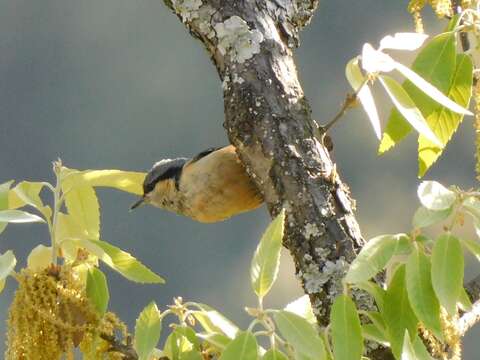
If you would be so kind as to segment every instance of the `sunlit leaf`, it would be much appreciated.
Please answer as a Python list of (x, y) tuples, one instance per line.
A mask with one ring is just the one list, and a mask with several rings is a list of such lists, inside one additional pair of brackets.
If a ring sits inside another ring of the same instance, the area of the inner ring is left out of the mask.
[(86, 293), (88, 298), (98, 312), (99, 314), (103, 315), (106, 311), (108, 307), (109, 299), (109, 291), (107, 281), (105, 276), (97, 267), (93, 267), (87, 272)]
[(420, 48), (428, 37), (428, 35), (419, 33), (395, 33), (393, 36), (389, 35), (385, 36), (380, 42), (380, 49), (388, 49), (403, 50), (412, 51)]
[(404, 234), (398, 234), (396, 235), (382, 235), (369, 240), (352, 263), (347, 273), (345, 280), (349, 283), (360, 283), (368, 280), (374, 276), (384, 268), (394, 254), (398, 251), (399, 247), (408, 247), (408, 237)]
[(447, 311), (452, 316), (456, 314), (457, 304), (463, 284), (464, 272), (464, 258), (460, 242), (457, 238), (450, 234), (444, 234), (437, 239), (434, 245), (432, 253), (432, 281), (435, 292), (441, 304)]
[(224, 335), (220, 333), (209, 332), (207, 333), (197, 333), (198, 337), (203, 340), (207, 343), (212, 346), (219, 351), (223, 351), (226, 347), (232, 340), (231, 338)]
[(468, 250), (468, 251), (476, 257), (479, 262), (480, 260), (480, 244), (478, 241), (467, 239), (463, 239), (462, 237), (461, 242)]
[(405, 330), (404, 340), (402, 350), (401, 356), (401, 360), (418, 360), (414, 349), (412, 344), (410, 340), (410, 336), (407, 330)]
[(310, 300), (308, 295), (303, 295), (303, 296), (288, 304), (284, 309), (285, 310), (296, 314), (302, 317), (314, 325), (316, 323), (316, 319), (312, 309)]
[[(472, 61), (469, 55), (462, 54), (458, 54), (456, 62), (456, 70), (449, 90), (447, 95), (451, 100), (467, 109), (472, 92), (473, 66)], [(457, 129), (463, 118), (460, 114), (450, 111), (444, 107), (440, 107), (431, 113), (426, 119), (430, 127), (437, 137), (444, 145), (448, 143)], [(425, 138), (421, 136), (419, 138), (419, 177), (422, 177), (433, 163), (441, 156), (442, 149), (436, 146)]]
[(326, 359), (326, 354), (323, 342), (315, 329), (311, 324), (301, 317), (287, 311), (279, 311), (274, 314), (274, 318), (280, 332), (287, 342), (293, 346), (296, 351), (304, 354), (318, 360), (322, 360)]
[(52, 248), (39, 244), (31, 251), (27, 259), (27, 265), (28, 269), (30, 269), (35, 272), (39, 272), (47, 268), (52, 262)]
[[(416, 58), (411, 67), (411, 69), (445, 94), (449, 89), (455, 68), (455, 59), (456, 55), (455, 44), (455, 33), (444, 33), (435, 37), (425, 45)], [(388, 150), (407, 136), (411, 132), (412, 128), (399, 111), (394, 108), (391, 113), (379, 148), (379, 153), (381, 154)], [(412, 83), (407, 80), (402, 86), (413, 100), (426, 119), (433, 111), (441, 106), (425, 94)]]
[(99, 202), (93, 187), (79, 184), (73, 181), (69, 181), (64, 185), (65, 199), (65, 204), (68, 212), (82, 228), (86, 230), (90, 238), (95, 240), (99, 238), (100, 224), (100, 219)]
[(430, 226), (441, 222), (449, 217), (452, 213), (453, 209), (452, 207), (442, 210), (430, 210), (423, 206), (420, 206), (415, 213), (413, 219), (413, 226), (416, 228), (422, 228)]
[(285, 211), (283, 210), (270, 224), (262, 237), (253, 257), (250, 271), (252, 287), (255, 292), (260, 299), (264, 297), (270, 290), (278, 274), (280, 263), (280, 258), (282, 243), (284, 229), (285, 215)]
[(17, 261), (14, 254), (11, 250), (9, 250), (4, 253), (0, 255), (0, 280), (4, 280), (14, 269)]
[[(368, 84), (365, 83), (366, 78), (363, 75), (360, 69), (358, 56), (349, 61), (346, 67), (346, 77), (352, 87), (356, 93), (358, 90), (357, 97), (359, 98), (363, 108), (367, 114), (376, 135), (379, 140), (381, 137), (381, 128), (380, 121), (378, 113), (371, 90)], [(360, 90), (360, 88), (363, 84), (363, 86)]]
[(335, 360), (360, 360), (363, 352), (363, 343), (362, 330), (359, 317), (354, 302), (346, 295), (339, 295), (333, 304), (330, 319), (333, 347), (333, 351)]
[(116, 170), (85, 170), (80, 172), (79, 172), (73, 176), (76, 181), (82, 181), (91, 186), (96, 187), (109, 187), (124, 191), (138, 195), (143, 195), (143, 189), (142, 185), (146, 174), (141, 172), (135, 172)]
[(362, 63), (362, 67), (366, 72), (371, 74), (379, 72), (389, 72), (395, 69), (395, 61), (388, 55), (382, 52), (375, 49), (368, 43), (365, 43), (362, 49), (362, 57), (361, 55)]
[(42, 222), (46, 222), (42, 218), (38, 216), (24, 211), (18, 210), (0, 210), (0, 223), (23, 223)]
[(165, 281), (158, 275), (154, 273), (134, 257), (130, 254), (104, 241), (93, 241), (93, 244), (98, 246), (109, 256), (101, 258), (105, 263), (120, 273), (125, 277), (130, 280), (141, 283), (165, 283)]
[(201, 309), (198, 311), (192, 311), (192, 314), (196, 319), (208, 333), (219, 333), (225, 335), (231, 339), (235, 338), (239, 330), (237, 326), (218, 311), (207, 305), (203, 304), (196, 304)]
[(392, 351), (397, 359), (400, 359), (405, 331), (408, 330), (410, 334), (416, 334), (418, 321), (409, 302), (405, 281), (405, 266), (401, 265), (397, 269), (391, 281), (385, 297), (384, 310), (382, 313), (387, 329), (388, 338), (391, 345)]
[(466, 312), (471, 311), (473, 305), (469, 297), (469, 296), (464, 287), (462, 287), (459, 297), (457, 305), (461, 310)]
[(417, 317), (424, 325), (428, 329), (439, 339), (443, 338), (440, 316), (440, 306), (435, 294), (432, 284), (431, 275), (431, 266), (429, 258), (420, 250), (415, 246), (408, 259), (406, 266), (406, 284), (408, 293), (408, 297), (412, 308)]
[(149, 357), (160, 339), (161, 323), (160, 313), (155, 302), (152, 302), (144, 308), (136, 321), (135, 329), (134, 346), (140, 360), (149, 360)]
[(438, 182), (434, 181), (424, 181), (418, 186), (417, 194), (423, 206), (431, 210), (438, 211), (447, 209), (451, 207), (457, 199), (457, 195), (452, 191), (448, 189)]
[(235, 338), (234, 340), (229, 343), (219, 358), (219, 360), (256, 360), (258, 357), (258, 346), (255, 338), (252, 333), (248, 332), (240, 332)]
[[(5, 210), (9, 208), (9, 197), (10, 187), (13, 182), (13, 180), (12, 180), (1, 184), (0, 185), (0, 210)], [(7, 223), (5, 222), (0, 222), (0, 234), (3, 232), (7, 225)]]
[(416, 130), (439, 147), (444, 147), (437, 138), (428, 125), (424, 117), (420, 111), (416, 106), (412, 99), (399, 83), (391, 77), (384, 75), (379, 76), (380, 83), (384, 86), (387, 93), (391, 99), (395, 107), (410, 124)]

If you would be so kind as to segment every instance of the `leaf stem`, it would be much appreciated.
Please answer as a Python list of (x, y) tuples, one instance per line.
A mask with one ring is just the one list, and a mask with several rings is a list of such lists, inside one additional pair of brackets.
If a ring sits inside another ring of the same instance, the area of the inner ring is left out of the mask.
[(57, 246), (58, 246), (56, 237), (57, 229), (58, 214), (60, 211), (62, 201), (61, 196), (61, 181), (60, 177), (61, 161), (59, 160), (53, 164), (53, 168), (56, 178), (56, 182), (55, 187), (53, 192), (54, 198), (53, 218), (51, 228), (51, 232), (52, 258), (52, 263), (57, 266)]

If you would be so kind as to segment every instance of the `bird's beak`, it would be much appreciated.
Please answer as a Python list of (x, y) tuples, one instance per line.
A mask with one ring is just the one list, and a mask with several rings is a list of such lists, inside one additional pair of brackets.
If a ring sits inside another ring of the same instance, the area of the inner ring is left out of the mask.
[(138, 200), (138, 201), (131, 205), (130, 210), (131, 211), (132, 211), (142, 205), (145, 204), (145, 198), (143, 195), (143, 197)]

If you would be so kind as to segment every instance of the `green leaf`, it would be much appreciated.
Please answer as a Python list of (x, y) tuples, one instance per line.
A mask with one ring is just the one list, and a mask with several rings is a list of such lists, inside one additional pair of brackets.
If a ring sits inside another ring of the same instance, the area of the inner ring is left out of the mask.
[(140, 360), (148, 360), (150, 355), (154, 349), (160, 338), (161, 326), (161, 322), (160, 313), (155, 302), (152, 302), (144, 308), (136, 321), (135, 329), (134, 346)]
[(471, 311), (472, 307), (473, 306), (468, 294), (467, 293), (465, 289), (465, 288), (462, 287), (462, 290), (461, 290), (458, 302), (458, 306), (459, 306), (461, 310), (466, 312)]
[(387, 93), (391, 99), (394, 105), (401, 114), (419, 134), (423, 135), (439, 147), (443, 146), (429, 127), (424, 117), (421, 112), (416, 106), (413, 100), (399, 83), (391, 77), (384, 75), (379, 76), (380, 83), (384, 86)]
[(410, 334), (415, 334), (416, 332), (418, 321), (413, 311), (409, 302), (405, 281), (405, 265), (400, 265), (393, 276), (385, 297), (384, 310), (382, 314), (387, 328), (388, 339), (391, 345), (392, 351), (397, 359), (400, 359), (400, 355), (402, 349), (405, 330), (408, 330)]
[(407, 330), (405, 330), (404, 340), (402, 349), (401, 360), (417, 360), (417, 358), (412, 343), (411, 343), (409, 334)]
[(196, 319), (208, 333), (219, 333), (224, 335), (231, 339), (235, 338), (239, 330), (237, 326), (218, 311), (207, 305), (197, 303), (196, 305), (201, 310), (197, 311), (192, 311), (192, 314)]
[(279, 311), (274, 314), (274, 319), (282, 335), (288, 343), (292, 345), (296, 351), (317, 360), (322, 360), (326, 359), (326, 355), (324, 345), (322, 340), (313, 326), (307, 321), (298, 315), (285, 311)]
[(280, 258), (282, 243), (284, 229), (285, 215), (285, 211), (283, 210), (271, 223), (262, 237), (260, 242), (255, 252), (252, 262), (250, 271), (252, 287), (256, 294), (261, 299), (269, 292), (278, 274), (280, 263)]
[(444, 186), (438, 182), (434, 181), (423, 181), (419, 186), (417, 192), (419, 199), (423, 206), (430, 210), (438, 211), (445, 210), (449, 208), (456, 202), (457, 196), (454, 192), (448, 189)]
[(11, 250), (8, 250), (0, 256), (0, 280), (4, 280), (8, 276), (9, 276), (14, 269), (17, 261), (15, 257), (15, 256)]
[(46, 222), (42, 218), (38, 216), (24, 211), (18, 210), (0, 210), (0, 223), (23, 223), (42, 222)]
[(453, 209), (452, 207), (442, 210), (430, 210), (423, 206), (420, 206), (415, 213), (413, 219), (413, 226), (416, 228), (422, 228), (430, 226), (441, 222), (449, 217), (452, 213)]
[(347, 273), (345, 280), (346, 282), (356, 284), (364, 282), (370, 279), (383, 269), (392, 257), (399, 249), (408, 246), (408, 237), (404, 234), (399, 234), (395, 235), (382, 235), (374, 238), (368, 241), (359, 254), (352, 263)]
[(310, 300), (308, 295), (303, 295), (303, 296), (288, 304), (284, 309), (285, 310), (296, 314), (302, 317), (312, 324), (316, 324), (316, 318), (313, 312), (311, 305)]
[(248, 332), (240, 332), (235, 338), (234, 340), (230, 342), (221, 355), (219, 360), (254, 360), (258, 359), (258, 346), (255, 338), (252, 333)]
[(221, 352), (225, 349), (232, 340), (232, 339), (220, 333), (213, 333), (208, 332), (210, 333), (197, 333), (197, 336), (204, 341), (209, 344), (215, 349)]
[(51, 265), (52, 261), (52, 254), (53, 252), (51, 247), (44, 246), (43, 244), (39, 244), (33, 249), (28, 256), (27, 261), (27, 268), (35, 272), (39, 272), (45, 269)]
[[(375, 133), (378, 139), (382, 138), (381, 137), (381, 129), (379, 116), (370, 87), (365, 82), (365, 78), (360, 69), (358, 56), (349, 61), (346, 67), (346, 77), (352, 87), (357, 93), (358, 90), (357, 96), (360, 100), (360, 102), (368, 117), (371, 123)], [(358, 91), (362, 85), (363, 85), (362, 89)]]
[(277, 349), (271, 349), (267, 351), (262, 358), (262, 360), (288, 360), (288, 357)]
[(434, 245), (432, 252), (432, 281), (435, 292), (441, 304), (447, 311), (452, 316), (456, 314), (456, 305), (458, 301), (463, 284), (464, 272), (464, 258), (460, 242), (457, 238), (450, 234), (444, 234), (438, 238)]
[(419, 337), (417, 334), (413, 342), (413, 346), (416, 356), (416, 360), (434, 360), (430, 355), (422, 341)]
[(377, 342), (387, 347), (389, 346), (389, 343), (387, 338), (384, 332), (383, 332), (374, 324), (366, 324), (362, 325), (362, 334), (365, 339)]
[(1, 279), (0, 282), (0, 293), (2, 292), (4, 288), (6, 283), (6, 279)]
[(186, 338), (193, 346), (195, 349), (199, 350), (200, 348), (200, 343), (196, 335), (195, 331), (191, 328), (187, 326), (176, 326), (175, 329), (175, 333)]
[(108, 307), (109, 297), (109, 293), (107, 281), (105, 276), (97, 267), (93, 267), (87, 272), (86, 292), (87, 296), (91, 302), (95, 307), (99, 314), (104, 315)]
[(161, 277), (153, 272), (130, 254), (104, 241), (97, 240), (90, 242), (101, 248), (107, 256), (99, 256), (99, 258), (112, 268), (117, 271), (129, 280), (141, 283), (165, 283), (165, 280)]
[(143, 195), (143, 188), (142, 186), (146, 173), (115, 170), (84, 170), (73, 175), (74, 181), (82, 182), (86, 185), (97, 187), (108, 187), (131, 193), (138, 195)]
[(173, 331), (166, 339), (164, 347), (163, 352), (165, 356), (169, 359), (176, 360), (184, 360), (184, 356), (189, 356), (192, 349), (192, 344), (188, 340), (188, 339), (181, 335)]
[[(444, 33), (435, 37), (423, 47), (410, 68), (445, 94), (449, 89), (455, 68), (455, 33)], [(412, 128), (398, 110), (394, 108), (391, 113), (379, 149), (379, 153), (381, 154), (387, 151), (407, 136), (411, 132)], [(441, 106), (425, 94), (412, 83), (407, 80), (402, 85), (405, 90), (414, 101), (416, 105), (421, 111), (424, 117), (428, 117), (432, 111), (433, 111)]]
[[(0, 210), (5, 210), (9, 208), (9, 201), (8, 199), (9, 195), (10, 187), (13, 182), (13, 180), (12, 180), (1, 184), (0, 185)], [(5, 222), (0, 222), (0, 234), (3, 232), (7, 225), (7, 223)]]
[(364, 282), (363, 282), (355, 284), (355, 288), (356, 287), (365, 291), (372, 296), (375, 300), (377, 307), (380, 311), (382, 311), (384, 306), (384, 300), (386, 293), (387, 292), (378, 285), (378, 284), (368, 281)]
[(440, 306), (432, 286), (431, 273), (431, 266), (429, 258), (415, 246), (408, 259), (406, 266), (406, 284), (408, 293), (408, 297), (412, 308), (417, 317), (424, 325), (428, 329), (432, 331), (436, 338), (443, 339), (440, 317)]
[[(449, 98), (463, 107), (467, 109), (472, 92), (473, 66), (470, 56), (465, 54), (458, 54), (456, 61), (456, 68), (450, 88), (447, 94)], [(430, 127), (440, 141), (445, 145), (449, 142), (459, 125), (463, 119), (463, 115), (451, 111), (444, 107), (442, 107), (432, 112), (426, 119)], [(440, 156), (443, 150), (420, 135), (418, 152), (419, 154), (419, 172), (418, 176), (422, 177), (430, 167)]]
[(333, 304), (330, 318), (333, 344), (333, 351), (335, 360), (360, 360), (363, 352), (363, 343), (362, 330), (359, 317), (354, 302), (346, 295), (339, 295)]
[(68, 212), (75, 220), (87, 233), (89, 238), (96, 240), (99, 239), (100, 223), (100, 219), (99, 202), (93, 187), (82, 185), (72, 181), (72, 178), (68, 178), (69, 181), (63, 184), (65, 203)]
[(474, 255), (477, 259), (479, 262), (480, 260), (480, 245), (477, 241), (466, 239), (461, 239), (462, 244), (466, 247), (468, 251)]

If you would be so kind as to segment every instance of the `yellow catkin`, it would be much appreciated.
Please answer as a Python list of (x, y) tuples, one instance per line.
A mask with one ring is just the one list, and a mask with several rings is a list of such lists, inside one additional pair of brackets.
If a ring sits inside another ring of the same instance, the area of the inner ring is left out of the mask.
[(422, 20), (421, 14), (421, 10), (425, 5), (425, 0), (411, 0), (408, 6), (408, 10), (412, 15), (415, 27), (415, 31), (418, 33), (424, 33), (423, 18)]
[(34, 272), (28, 269), (23, 269), (16, 277), (18, 285), (13, 301), (10, 307), (7, 323), (7, 348), (5, 354), (5, 360), (41, 360), (74, 359), (74, 348), (79, 346), (82, 352), (88, 352), (91, 356), (85, 356), (86, 359), (105, 359), (116, 360), (122, 358), (120, 354), (108, 351), (110, 346), (98, 335), (103, 333), (112, 336), (122, 332), (125, 343), (128, 336), (127, 327), (114, 314), (108, 313), (102, 318), (98, 315), (86, 296), (83, 283), (74, 274), (70, 266), (55, 267), (39, 272)]
[(453, 12), (452, 5), (450, 0), (430, 0), (431, 5), (434, 11), (438, 18), (450, 17), (453, 16)]
[(473, 96), (475, 104), (475, 117), (474, 124), (475, 136), (476, 152), (475, 150), (476, 156), (476, 168), (477, 180), (480, 180), (480, 81), (476, 77)]

